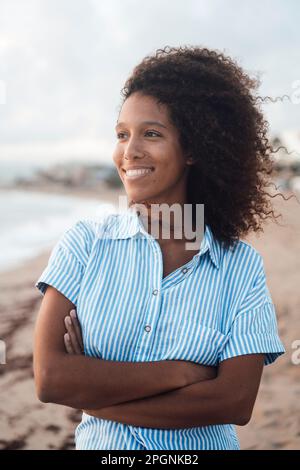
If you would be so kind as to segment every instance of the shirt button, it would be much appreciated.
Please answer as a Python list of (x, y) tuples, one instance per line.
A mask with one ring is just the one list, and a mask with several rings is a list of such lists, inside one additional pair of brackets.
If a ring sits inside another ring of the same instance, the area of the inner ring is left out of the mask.
[(146, 332), (150, 332), (151, 330), (151, 326), (150, 325), (146, 325), (144, 329), (145, 329)]
[(187, 274), (185, 273), (189, 270), (186, 268), (184, 268), (180, 271), (184, 274)]
[(157, 295), (158, 294), (158, 290), (155, 289), (152, 293), (154, 294), (152, 295)]

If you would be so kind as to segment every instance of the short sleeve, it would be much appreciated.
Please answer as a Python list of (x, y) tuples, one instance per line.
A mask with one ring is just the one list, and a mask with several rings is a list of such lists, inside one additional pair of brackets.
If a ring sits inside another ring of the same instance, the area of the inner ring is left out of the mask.
[(227, 340), (224, 347), (219, 356), (219, 362), (240, 355), (265, 353), (264, 365), (268, 365), (275, 361), (277, 357), (286, 352), (278, 334), (278, 329), (275, 309), (266, 281), (262, 258), (259, 263), (260, 267), (255, 280), (248, 292), (244, 296), (243, 301), (239, 308), (231, 325)]
[(44, 295), (49, 284), (54, 287), (66, 297), (76, 306), (81, 283), (89, 257), (92, 243), (94, 238), (94, 232), (92, 223), (90, 221), (80, 220), (64, 232), (52, 250), (46, 267), (37, 281), (35, 285), (40, 291)]

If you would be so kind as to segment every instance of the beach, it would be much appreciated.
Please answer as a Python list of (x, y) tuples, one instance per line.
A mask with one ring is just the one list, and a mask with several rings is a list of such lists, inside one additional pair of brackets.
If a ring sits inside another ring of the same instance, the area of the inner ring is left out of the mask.
[[(300, 204), (293, 198), (285, 202), (280, 196), (274, 199), (274, 209), (284, 216), (278, 220), (284, 227), (271, 223), (266, 223), (262, 234), (249, 236), (246, 240), (254, 246), (263, 256), (269, 289), (276, 309), (280, 336), (286, 348), (286, 354), (277, 359), (275, 363), (265, 367), (260, 388), (250, 423), (237, 429), (242, 449), (300, 449), (300, 364), (293, 364), (291, 357), (293, 352), (292, 345), (293, 341), (300, 340), (300, 215)], [(80, 420), (81, 412), (68, 407), (42, 403), (36, 398), (32, 367), (33, 330), (42, 297), (34, 285), (47, 263), (50, 251), (48, 250), (23, 263), (22, 266), (0, 273), (0, 299), (1, 331), (0, 338), (6, 342), (6, 364), (0, 365), (0, 387), (1, 391), (0, 414), (0, 449), (74, 449), (74, 430)], [(107, 202), (116, 203), (118, 194), (125, 194), (114, 190), (107, 190), (100, 197)], [(95, 197), (95, 193), (79, 193), (80, 197)], [(285, 192), (285, 198), (291, 193)]]

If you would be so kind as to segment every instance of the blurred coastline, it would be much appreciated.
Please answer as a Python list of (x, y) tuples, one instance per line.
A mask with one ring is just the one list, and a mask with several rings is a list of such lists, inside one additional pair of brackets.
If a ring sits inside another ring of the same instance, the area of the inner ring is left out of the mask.
[[(34, 254), (31, 250), (30, 255), (16, 266), (10, 266), (0, 272), (0, 306), (1, 324), (0, 338), (6, 342), (6, 364), (0, 365), (0, 385), (2, 393), (0, 408), (0, 449), (74, 449), (74, 429), (80, 420), (81, 412), (67, 407), (39, 402), (35, 394), (32, 369), (32, 346), (34, 325), (42, 297), (33, 285), (47, 264), (51, 245), (62, 229), (59, 220), (64, 220), (68, 225), (83, 213), (77, 210), (79, 205), (83, 211), (93, 211), (103, 203), (117, 205), (118, 195), (125, 195), (123, 188), (106, 183), (105, 178), (90, 186), (54, 181), (40, 184), (21, 181), (1, 188), (0, 197), (5, 205), (13, 209), (13, 198), (19, 191), (16, 206), (22, 198), (25, 205), (26, 194), (40, 203), (33, 211), (35, 219), (44, 213), (45, 207), (51, 207), (51, 214), (63, 206), (61, 214), (54, 219), (52, 226), (57, 226), (45, 245), (36, 239), (41, 248)], [(299, 294), (300, 276), (300, 205), (294, 197), (286, 201), (278, 196), (273, 201), (275, 211), (283, 216), (278, 222), (284, 226), (266, 223), (263, 234), (248, 236), (247, 240), (263, 255), (269, 288), (276, 308), (280, 335), (287, 352), (272, 365), (265, 368), (261, 385), (251, 421), (246, 427), (237, 427), (242, 449), (300, 449), (300, 366), (291, 363), (292, 342), (300, 337), (300, 298)], [(282, 172), (276, 183), (287, 199), (292, 193), (290, 189), (292, 178), (298, 178), (297, 174), (285, 179)], [(70, 211), (71, 206), (77, 206), (75, 213)], [(21, 242), (11, 239), (12, 246)], [(30, 213), (24, 209), (28, 220)], [(7, 233), (7, 243), (12, 234)], [(35, 202), (26, 201), (33, 207)], [(299, 193), (295, 193), (300, 201)], [(15, 222), (11, 220), (12, 227)]]
[(81, 218), (94, 218), (101, 217), (105, 211), (113, 211), (118, 201), (118, 194), (122, 191), (120, 178), (115, 168), (109, 165), (99, 164), (86, 164), (75, 162), (54, 165), (42, 168), (35, 165), (22, 166), (15, 163), (0, 162), (0, 214), (1, 224), (0, 243), (2, 249), (0, 255), (0, 272), (13, 267), (41, 253), (52, 246), (64, 230)]
[[(106, 211), (115, 210), (118, 205), (118, 196), (126, 194), (117, 170), (114, 165), (110, 164), (76, 161), (40, 165), (0, 161), (0, 217), (1, 221), (0, 244), (2, 249), (0, 255), (0, 272), (13, 267), (41, 253), (46, 249), (51, 247), (62, 232), (82, 217), (99, 217)], [(300, 199), (300, 156), (294, 152), (286, 153), (283, 149), (283, 144), (277, 136), (272, 142), (274, 147), (280, 150), (274, 154), (274, 171), (272, 180), (275, 184), (274, 189), (270, 187), (270, 192), (278, 191), (293, 192)]]

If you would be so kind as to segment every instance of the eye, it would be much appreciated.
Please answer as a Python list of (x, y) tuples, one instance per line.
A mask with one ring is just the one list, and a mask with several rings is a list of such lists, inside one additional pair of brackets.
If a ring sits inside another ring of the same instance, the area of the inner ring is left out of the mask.
[(160, 134), (154, 131), (153, 131), (149, 130), (151, 131), (146, 131), (146, 135), (147, 134), (151, 133), (149, 134), (155, 134), (155, 137), (160, 137)]
[[(154, 137), (159, 137), (161, 136), (158, 132), (149, 130), (150, 131), (146, 131), (145, 134), (154, 134)], [(118, 134), (117, 132), (116, 138), (119, 139), (121, 138), (122, 139), (125, 133), (123, 132), (119, 132)]]
[(121, 132), (116, 134), (116, 138), (119, 139), (121, 135), (123, 135), (125, 134)]

